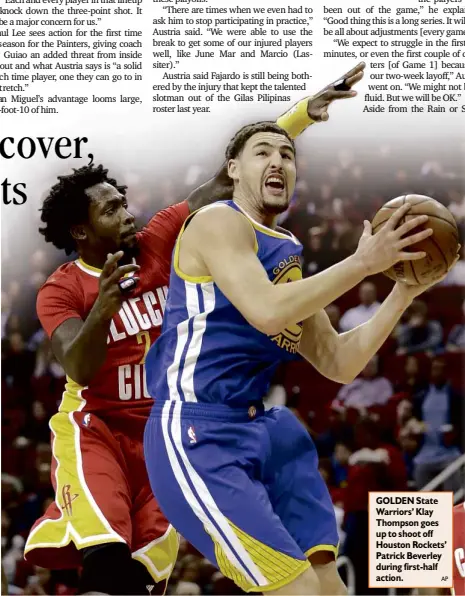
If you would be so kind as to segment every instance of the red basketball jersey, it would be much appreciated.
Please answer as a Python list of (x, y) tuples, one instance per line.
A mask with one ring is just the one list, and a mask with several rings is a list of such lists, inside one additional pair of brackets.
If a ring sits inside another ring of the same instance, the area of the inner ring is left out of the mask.
[[(140, 280), (135, 290), (124, 301), (120, 310), (112, 319), (107, 342), (107, 356), (104, 364), (86, 388), (68, 378), (59, 411), (69, 412), (76, 410), (95, 413), (114, 428), (120, 428), (127, 432), (132, 419), (134, 428), (141, 429), (140, 422), (147, 417), (152, 403), (146, 387), (144, 360), (149, 347), (159, 337), (167, 294), (169, 279), (171, 258), (177, 236), (190, 211), (185, 201), (157, 213), (138, 235), (140, 252), (135, 262), (141, 267), (137, 274)], [(68, 318), (86, 319), (98, 295), (100, 271), (78, 260), (61, 265), (49, 278), (39, 292), (37, 302), (37, 312), (42, 325), (49, 337)]]
[(462, 503), (454, 507), (453, 513), (454, 543), (454, 551), (453, 555), (454, 559), (453, 566), (453, 593), (457, 596), (461, 596), (465, 595), (465, 503)]

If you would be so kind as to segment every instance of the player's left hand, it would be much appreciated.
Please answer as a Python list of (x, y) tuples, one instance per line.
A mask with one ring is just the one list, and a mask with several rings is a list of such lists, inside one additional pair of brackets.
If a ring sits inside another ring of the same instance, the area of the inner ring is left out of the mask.
[[(411, 301), (420, 295), (445, 279), (450, 271), (455, 265), (461, 256), (458, 253), (454, 262), (447, 272), (442, 277), (435, 281), (429, 284), (419, 285), (410, 285), (402, 282), (396, 281), (396, 288), (406, 300)], [(460, 244), (457, 251), (460, 252), (461, 246)]]
[(329, 120), (328, 109), (329, 105), (334, 101), (341, 99), (351, 98), (356, 96), (357, 92), (352, 90), (352, 87), (358, 83), (364, 76), (365, 63), (361, 62), (354, 68), (348, 72), (339, 79), (326, 87), (308, 100), (307, 112), (310, 118), (316, 122), (325, 121)]

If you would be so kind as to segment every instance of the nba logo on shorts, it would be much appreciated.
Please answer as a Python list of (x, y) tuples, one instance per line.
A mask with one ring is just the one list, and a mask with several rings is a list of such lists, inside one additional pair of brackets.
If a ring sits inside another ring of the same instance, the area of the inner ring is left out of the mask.
[(194, 427), (191, 425), (188, 429), (188, 434), (190, 441), (188, 441), (192, 444), (196, 443), (197, 441), (196, 435), (195, 432)]
[(83, 421), (84, 426), (88, 427), (90, 424), (91, 415), (88, 413), (87, 413), (84, 418)]

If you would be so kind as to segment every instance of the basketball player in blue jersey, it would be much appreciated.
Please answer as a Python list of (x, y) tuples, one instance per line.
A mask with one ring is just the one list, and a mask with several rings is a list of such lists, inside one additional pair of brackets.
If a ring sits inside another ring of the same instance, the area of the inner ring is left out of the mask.
[(146, 364), (149, 391), (156, 399), (145, 432), (145, 455), (152, 489), (165, 515), (179, 532), (243, 590), (276, 594), (346, 594), (336, 568), (338, 537), (332, 503), (318, 470), (317, 453), (310, 437), (288, 408), (274, 408), (265, 413), (262, 401), (278, 363), (303, 356), (328, 378), (345, 384), (353, 380), (382, 345), (413, 298), (425, 289), (398, 284), (372, 319), (364, 325), (340, 336), (332, 327), (323, 308), (368, 276), (386, 270), (400, 260), (424, 259), (424, 252), (407, 252), (411, 246), (430, 235), (431, 230), (413, 231), (428, 218), (422, 215), (400, 224), (410, 206), (400, 208), (378, 234), (373, 235), (367, 221), (355, 255), (312, 278), (302, 280), (300, 263), (301, 245), (293, 235), (276, 227), (276, 219), (288, 206), (296, 180), (295, 150), (292, 138), (274, 123), (261, 123), (240, 129), (227, 148), (228, 172), (234, 183), (233, 199), (204, 208), (189, 216), (177, 240), (161, 337), (149, 351)]

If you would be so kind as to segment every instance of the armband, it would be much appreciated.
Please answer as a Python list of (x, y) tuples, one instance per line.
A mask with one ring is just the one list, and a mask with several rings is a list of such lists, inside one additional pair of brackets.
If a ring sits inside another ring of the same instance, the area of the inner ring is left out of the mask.
[(288, 111), (277, 119), (277, 124), (288, 133), (290, 137), (294, 139), (302, 133), (308, 126), (312, 125), (315, 121), (309, 117), (307, 109), (309, 98), (307, 97), (296, 104)]

